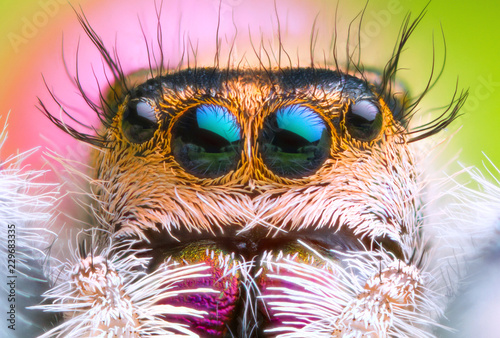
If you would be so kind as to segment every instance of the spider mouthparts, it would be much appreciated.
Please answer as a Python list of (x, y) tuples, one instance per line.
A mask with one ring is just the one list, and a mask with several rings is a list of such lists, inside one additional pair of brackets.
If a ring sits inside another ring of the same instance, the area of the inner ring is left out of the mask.
[[(334, 231), (326, 228), (321, 230), (292, 232), (273, 237), (262, 237), (263, 232), (240, 232), (223, 236), (200, 234), (190, 234), (188, 243), (181, 241), (174, 245), (156, 245), (151, 251), (152, 259), (149, 274), (168, 269), (171, 262), (187, 267), (201, 264), (206, 267), (205, 273), (182, 279), (173, 286), (174, 296), (167, 295), (157, 303), (184, 308), (188, 307), (204, 314), (200, 316), (191, 316), (170, 314), (163, 317), (165, 321), (188, 325), (194, 332), (202, 336), (223, 337), (229, 333), (258, 331), (262, 332), (280, 326), (293, 319), (281, 314), (276, 305), (280, 298), (287, 294), (295, 295), (299, 300), (301, 294), (306, 294), (308, 284), (316, 281), (319, 275), (342, 292), (344, 283), (336, 276), (347, 266), (343, 254), (349, 255), (355, 252), (366, 252), (367, 248), (391, 253), (396, 257), (402, 254), (396, 242), (385, 239), (370, 242), (360, 239), (350, 232), (345, 230)], [(249, 306), (254, 310), (249, 314)]]

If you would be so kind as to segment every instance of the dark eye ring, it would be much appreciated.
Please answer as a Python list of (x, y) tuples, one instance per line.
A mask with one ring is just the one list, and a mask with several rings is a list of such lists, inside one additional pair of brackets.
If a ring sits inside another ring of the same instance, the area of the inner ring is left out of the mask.
[(383, 124), (383, 117), (380, 108), (377, 103), (369, 100), (360, 100), (349, 105), (345, 118), (345, 124), (347, 131), (351, 137), (358, 140), (368, 142), (374, 140), (381, 132)]
[(144, 100), (131, 100), (128, 104), (123, 114), (122, 121), (122, 129), (125, 136), (130, 142), (138, 144), (144, 143), (152, 138), (158, 126), (155, 107), (150, 101)]

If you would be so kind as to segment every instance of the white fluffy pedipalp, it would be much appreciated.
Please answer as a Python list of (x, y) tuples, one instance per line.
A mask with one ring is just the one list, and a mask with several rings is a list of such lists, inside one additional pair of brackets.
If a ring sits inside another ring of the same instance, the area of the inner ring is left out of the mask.
[[(186, 307), (174, 306), (162, 303), (169, 298), (184, 293), (198, 292), (203, 293), (218, 292), (208, 288), (186, 289), (178, 289), (176, 285), (184, 280), (208, 276), (206, 272), (209, 267), (202, 263), (188, 266), (182, 266), (168, 260), (152, 273), (146, 271), (150, 258), (140, 258), (141, 250), (118, 250), (118, 245), (110, 245), (75, 261), (76, 255), (58, 268), (57, 285), (43, 295), (45, 299), (42, 305), (32, 307), (35, 309), (63, 314), (66, 320), (40, 337), (61, 337), (65, 336), (86, 337), (107, 336), (130, 337), (165, 336), (180, 337), (197, 337), (189, 328), (182, 324), (167, 321), (161, 317), (171, 314), (187, 316), (203, 316), (206, 312)], [(92, 237), (98, 237), (97, 230), (92, 230)]]
[[(432, 276), (383, 252), (378, 253), (370, 252), (331, 252), (335, 258), (327, 258), (316, 252), (315, 262), (299, 262), (293, 257), (283, 258), (268, 256), (262, 261), (263, 265), (277, 272), (267, 275), (272, 280), (277, 280), (296, 286), (269, 288), (272, 293), (262, 297), (272, 311), (276, 311), (276, 316), (297, 319), (270, 330), (269, 333), (276, 334), (280, 337), (367, 337), (432, 337), (431, 328), (437, 324), (428, 313), (439, 311), (433, 299), (433, 293), (425, 287), (430, 283)], [(293, 278), (279, 272), (292, 272)]]

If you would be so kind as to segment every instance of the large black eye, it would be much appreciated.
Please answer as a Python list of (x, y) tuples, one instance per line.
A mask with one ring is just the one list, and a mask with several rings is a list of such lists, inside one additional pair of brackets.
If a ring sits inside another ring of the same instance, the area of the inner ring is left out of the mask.
[(217, 177), (223, 175), (236, 168), (240, 157), (241, 147), (241, 130), (235, 116), (222, 106), (212, 105), (202, 105), (190, 109), (181, 116), (172, 128), (172, 151), (176, 161), (188, 171), (195, 175), (202, 177)]
[(345, 118), (345, 124), (348, 132), (352, 137), (361, 141), (370, 141), (374, 139), (379, 135), (382, 128), (383, 118), (380, 110), (377, 104), (371, 101), (365, 100), (361, 100), (350, 105)]
[(307, 107), (299, 105), (292, 105), (280, 109), (273, 114), (269, 115), (266, 120), (258, 141), (261, 148), (261, 152), (263, 160), (268, 168), (276, 174), (280, 176), (295, 178), (303, 177), (311, 174), (319, 168), (324, 162), (330, 153), (331, 141), (330, 133), (323, 119), (315, 112), (311, 109)]
[(128, 105), (123, 115), (122, 126), (123, 133), (130, 142), (139, 144), (148, 141), (153, 137), (154, 133), (158, 126), (155, 111), (155, 109), (149, 101), (133, 100)]

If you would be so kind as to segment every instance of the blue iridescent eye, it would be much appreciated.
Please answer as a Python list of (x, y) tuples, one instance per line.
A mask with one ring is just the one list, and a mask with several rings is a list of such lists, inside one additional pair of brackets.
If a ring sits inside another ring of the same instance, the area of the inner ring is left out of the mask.
[(172, 128), (172, 152), (177, 162), (187, 171), (199, 177), (217, 177), (226, 174), (230, 171), (235, 169), (240, 158), (241, 146), (241, 129), (235, 116), (228, 111), (225, 107), (214, 105), (201, 105), (185, 111)]
[(262, 150), (261, 155), (266, 166), (277, 175), (285, 177), (294, 178), (304, 177), (313, 173), (322, 165), (330, 153), (331, 141), (330, 133), (324, 120), (314, 111), (306, 106), (298, 105), (291, 105), (278, 110), (273, 114), (269, 115), (264, 123), (264, 126), (259, 137), (259, 144)]

